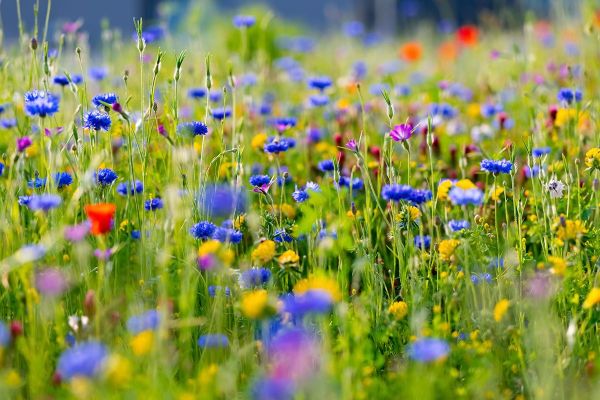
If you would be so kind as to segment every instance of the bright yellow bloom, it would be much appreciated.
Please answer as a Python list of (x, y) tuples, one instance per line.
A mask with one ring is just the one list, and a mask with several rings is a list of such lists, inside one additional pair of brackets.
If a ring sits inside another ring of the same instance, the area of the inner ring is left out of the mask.
[(470, 103), (467, 108), (467, 113), (471, 118), (475, 118), (481, 115), (481, 105), (477, 103)]
[(130, 361), (126, 358), (119, 355), (111, 355), (108, 359), (105, 365), (104, 375), (108, 382), (116, 386), (125, 386), (129, 381), (131, 377), (131, 365)]
[(587, 296), (583, 304), (583, 309), (588, 309), (600, 303), (600, 288), (595, 287), (591, 289), (591, 290)]
[(142, 356), (147, 354), (151, 351), (154, 340), (154, 332), (151, 330), (145, 330), (134, 336), (130, 341), (130, 345), (134, 354), (138, 356)]
[(396, 301), (389, 306), (388, 311), (396, 320), (402, 320), (408, 313), (408, 306), (406, 302), (402, 301)]
[(410, 217), (411, 220), (415, 220), (419, 218), (421, 216), (421, 212), (420, 211), (417, 207), (413, 206), (409, 206), (408, 209)]
[(494, 188), (491, 194), (491, 199), (495, 201), (500, 201), (501, 199), (501, 197), (500, 197), (504, 192), (505, 189), (503, 187), (499, 186)]
[(498, 301), (495, 306), (493, 312), (493, 317), (496, 322), (500, 322), (508, 310), (510, 305), (510, 304), (509, 300), (505, 299), (501, 299), (503, 300)]
[(440, 257), (443, 261), (450, 261), (452, 258), (456, 249), (460, 245), (460, 241), (456, 239), (449, 239), (443, 240), (439, 243), (438, 249)]
[(268, 304), (268, 294), (265, 289), (255, 290), (256, 291), (245, 292), (242, 294), (241, 307), (243, 314), (247, 317), (251, 319), (257, 319), (265, 314), (265, 310)]
[(252, 252), (252, 259), (256, 262), (260, 264), (265, 264), (272, 260), (275, 255), (276, 246), (274, 241), (269, 240), (265, 240), (258, 245)]
[(3, 381), (6, 386), (13, 389), (19, 387), (22, 383), (22, 379), (18, 372), (13, 369), (11, 369), (7, 371), (7, 372), (3, 377)]
[(213, 363), (205, 367), (200, 370), (198, 376), (198, 380), (201, 386), (205, 386), (210, 384), (214, 379), (218, 371), (218, 365)]
[(325, 276), (313, 275), (309, 277), (300, 281), (295, 285), (294, 290), (295, 294), (302, 294), (310, 290), (318, 289), (326, 292), (330, 294), (331, 298), (335, 301), (341, 300), (341, 293), (335, 280)]
[(448, 179), (446, 179), (441, 181), (438, 187), (437, 198), (441, 200), (445, 200), (448, 198), (448, 194), (452, 186), (452, 181)]
[(462, 179), (457, 182), (456, 182), (455, 186), (461, 189), (465, 190), (477, 188), (477, 187), (471, 180), (467, 179)]
[(574, 240), (582, 235), (588, 231), (581, 220), (566, 220), (562, 225), (560, 221), (558, 225), (557, 236), (561, 241), (568, 240)]
[(551, 271), (552, 273), (560, 276), (564, 276), (565, 273), (567, 268), (567, 264), (565, 260), (563, 258), (554, 256), (550, 256), (549, 255), (548, 260), (552, 266)]
[(600, 169), (600, 148), (593, 148), (589, 150), (588, 150), (585, 155), (585, 163), (587, 167), (594, 169)]
[(252, 138), (251, 143), (252, 148), (256, 150), (262, 150), (268, 138), (268, 136), (264, 133), (259, 133)]
[(299, 257), (297, 253), (292, 250), (288, 250), (281, 254), (281, 255), (278, 260), (280, 264), (295, 264), (299, 262)]
[(210, 240), (205, 242), (199, 247), (198, 254), (199, 257), (203, 256), (216, 253), (220, 248), (222, 243), (217, 240)]

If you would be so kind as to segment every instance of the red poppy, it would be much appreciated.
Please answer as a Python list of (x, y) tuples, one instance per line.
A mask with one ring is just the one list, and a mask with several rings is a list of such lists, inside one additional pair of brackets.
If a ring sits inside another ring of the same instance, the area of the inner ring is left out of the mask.
[(472, 46), (477, 44), (479, 33), (479, 31), (477, 27), (473, 25), (466, 25), (459, 28), (456, 33), (457, 38), (460, 43), (465, 46)]
[(417, 42), (409, 42), (405, 44), (400, 48), (400, 56), (405, 60), (409, 62), (413, 62), (417, 61), (421, 58), (423, 50), (421, 44)]
[(116, 211), (116, 205), (112, 203), (98, 203), (100, 204), (85, 205), (85, 211), (92, 224), (91, 231), (93, 235), (101, 235), (109, 232), (112, 228), (114, 215)]

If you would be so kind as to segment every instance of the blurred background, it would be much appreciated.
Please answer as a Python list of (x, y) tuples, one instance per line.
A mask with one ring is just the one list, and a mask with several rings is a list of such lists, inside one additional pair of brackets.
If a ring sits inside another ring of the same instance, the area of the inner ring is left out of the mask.
[[(384, 34), (397, 34), (407, 31), (426, 20), (443, 29), (467, 23), (496, 24), (506, 27), (519, 26), (529, 13), (544, 18), (552, 16), (576, 13), (578, 6), (583, 0), (304, 0), (300, 1), (280, 0), (171, 0), (167, 2), (159, 0), (53, 0), (51, 16), (52, 27), (65, 22), (79, 20), (83, 23), (83, 29), (89, 33), (91, 44), (98, 43), (103, 18), (110, 20), (110, 25), (121, 30), (125, 35), (133, 32), (133, 17), (141, 17), (150, 22), (163, 12), (168, 12), (170, 24), (174, 25), (185, 16), (191, 6), (200, 9), (206, 14), (230, 16), (241, 8), (256, 5), (265, 5), (274, 11), (275, 15), (298, 23), (316, 31), (331, 29), (341, 29), (342, 24), (349, 21), (361, 21), (366, 31)], [(0, 12), (5, 40), (11, 41), (18, 36), (17, 0), (0, 0)], [(21, 12), (26, 28), (31, 29), (34, 20), (33, 11), (35, 0), (20, 0)], [(40, 5), (39, 16), (39, 25), (43, 25), (48, 0), (36, 0)]]

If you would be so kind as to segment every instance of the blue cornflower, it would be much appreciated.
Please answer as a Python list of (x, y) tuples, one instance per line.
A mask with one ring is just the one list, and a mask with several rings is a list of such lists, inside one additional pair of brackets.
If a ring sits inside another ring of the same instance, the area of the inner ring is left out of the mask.
[(164, 206), (163, 200), (159, 197), (154, 197), (156, 198), (149, 199), (145, 201), (144, 206), (145, 210), (150, 211), (155, 211), (163, 208)]
[(502, 111), (502, 106), (489, 103), (488, 103), (481, 105), (481, 115), (485, 118), (490, 118), (497, 114), (497, 113)]
[(11, 340), (11, 334), (10, 330), (6, 325), (4, 322), (0, 321), (0, 348), (6, 348), (9, 344)]
[(320, 76), (316, 77), (312, 77), (308, 79), (308, 86), (311, 88), (316, 89), (320, 91), (323, 91), (332, 85), (332, 81), (331, 78), (324, 76)]
[(40, 210), (46, 212), (52, 209), (58, 207), (62, 203), (62, 199), (60, 196), (53, 194), (43, 194), (39, 195), (35, 195), (31, 196), (28, 206), (31, 210), (36, 211)]
[(274, 126), (278, 129), (277, 130), (281, 132), (294, 127), (296, 126), (297, 122), (296, 118), (292, 117), (277, 117), (279, 118), (274, 118), (271, 122), (273, 126)]
[(269, 175), (254, 175), (250, 177), (249, 181), (251, 185), (257, 187), (261, 187), (265, 185), (268, 185), (271, 181), (271, 179)]
[(557, 97), (558, 101), (568, 104), (572, 104), (574, 102), (572, 101), (580, 102), (582, 99), (582, 93), (580, 89), (562, 88), (558, 91)]
[[(158, 26), (152, 26), (143, 30), (142, 35), (142, 39), (146, 42), (144, 43), (150, 44), (161, 40), (165, 35), (165, 31), (162, 27)], [(137, 34), (133, 35), (134, 40), (137, 40)]]
[(401, 200), (409, 200), (413, 190), (409, 185), (393, 184), (387, 184), (382, 187), (381, 194), (384, 200), (389, 201), (399, 202)]
[(468, 189), (462, 189), (457, 187), (453, 187), (449, 193), (449, 197), (453, 205), (481, 205), (483, 202), (483, 193), (480, 189), (476, 188)]
[(327, 313), (333, 308), (333, 299), (330, 293), (324, 290), (318, 289), (311, 289), (299, 295), (288, 295), (283, 298), (284, 310), (295, 316), (301, 317), (307, 314), (322, 314)]
[(98, 131), (102, 130), (107, 131), (111, 128), (111, 121), (110, 117), (108, 113), (97, 110), (93, 110), (84, 115), (84, 127)]
[(208, 184), (198, 198), (198, 204), (200, 208), (207, 216), (218, 218), (220, 217), (225, 218), (230, 217), (234, 214), (244, 212), (246, 205), (246, 190), (242, 191), (241, 188), (233, 188), (229, 185), (225, 184)]
[(177, 128), (178, 133), (183, 134), (190, 136), (205, 136), (208, 132), (208, 127), (204, 123), (197, 121), (193, 121), (189, 122), (184, 122), (179, 124)]
[(132, 186), (131, 182), (127, 183), (123, 182), (118, 185), (117, 186), (116, 190), (119, 195), (124, 196), (139, 194), (143, 192), (143, 183), (136, 179)]
[(360, 21), (355, 21), (350, 21), (344, 24), (343, 29), (344, 32), (347, 36), (352, 37), (357, 37), (362, 35), (365, 31), (365, 29), (364, 24)]
[(63, 380), (69, 381), (75, 376), (93, 377), (100, 372), (104, 361), (108, 354), (106, 347), (102, 343), (95, 341), (88, 341), (76, 345), (71, 348), (65, 350), (61, 355), (58, 361), (57, 372)]
[(217, 227), (212, 223), (208, 221), (202, 221), (197, 223), (190, 228), (190, 233), (194, 238), (199, 239), (206, 239), (211, 238)]
[(323, 172), (329, 172), (334, 171), (335, 167), (334, 162), (331, 160), (323, 160), (318, 163), (318, 169)]
[(492, 278), (491, 274), (487, 273), (478, 274), (474, 273), (475, 274), (472, 274), (470, 278), (473, 284), (477, 285), (478, 284), (483, 282), (490, 283), (492, 282)]
[(198, 342), (198, 346), (205, 348), (212, 348), (229, 347), (229, 341), (226, 335), (222, 334), (206, 334), (199, 337)]
[(470, 223), (466, 220), (449, 220), (448, 225), (451, 230), (451, 231), (455, 232), (470, 228)]
[(137, 334), (143, 331), (150, 330), (155, 330), (159, 327), (160, 321), (160, 313), (156, 310), (152, 309), (138, 315), (130, 317), (127, 321), (127, 330), (132, 334)]
[(6, 104), (0, 104), (0, 114), (4, 113), (8, 107), (8, 105)]
[(252, 26), (256, 23), (256, 19), (254, 16), (248, 15), (238, 15), (233, 18), (233, 23), (235, 27), (240, 28), (248, 28)]
[(231, 108), (229, 107), (218, 107), (220, 108), (216, 108), (212, 109), (212, 117), (217, 120), (222, 120), (231, 116)]
[(309, 198), (309, 195), (307, 191), (303, 189), (297, 189), (292, 193), (292, 197), (296, 202), (301, 203), (305, 201)]
[(533, 157), (538, 158), (543, 156), (544, 155), (550, 154), (551, 150), (551, 148), (549, 147), (543, 147), (539, 148), (534, 148), (532, 151), (532, 153)]
[(10, 129), (16, 126), (17, 126), (17, 122), (16, 118), (6, 118), (1, 120), (0, 121), (0, 127), (4, 129)]
[(212, 90), (208, 93), (209, 99), (210, 101), (214, 103), (218, 103), (221, 102), (223, 96), (223, 92), (219, 90)]
[(103, 186), (107, 186), (113, 183), (118, 177), (118, 176), (113, 170), (106, 168), (102, 169), (100, 169), (96, 174), (96, 181)]
[(241, 287), (246, 289), (255, 287), (259, 287), (266, 283), (270, 280), (272, 275), (270, 270), (265, 268), (252, 268), (242, 272), (240, 276), (239, 281)]
[(326, 95), (320, 94), (316, 94), (318, 95), (313, 95), (309, 97), (310, 104), (314, 107), (323, 107), (329, 104), (329, 97)]
[(219, 291), (223, 290), (226, 297), (229, 297), (231, 293), (231, 291), (229, 287), (224, 287), (224, 288), (221, 286), (209, 285), (207, 289), (208, 289), (208, 293), (210, 297), (214, 297), (216, 296), (216, 292)]
[(291, 143), (292, 143), (289, 139), (281, 137), (270, 137), (267, 142), (264, 146), (264, 152), (276, 154), (287, 151), (291, 147)]
[(131, 233), (131, 238), (135, 240), (137, 240), (141, 238), (141, 232), (138, 230), (132, 230)]
[(287, 242), (291, 242), (294, 238), (286, 232), (285, 229), (276, 229), (273, 235), (273, 240), (278, 243)]
[(241, 232), (231, 228), (218, 227), (213, 233), (212, 238), (219, 241), (223, 243), (228, 242), (236, 244), (242, 241), (243, 235)]
[(294, 382), (289, 379), (277, 377), (265, 377), (254, 382), (251, 391), (251, 400), (291, 400), (294, 398), (295, 390)]
[(18, 200), (18, 204), (22, 206), (28, 206), (31, 201), (32, 197), (33, 196), (19, 196)]
[(118, 102), (118, 96), (114, 93), (102, 93), (104, 94), (99, 94), (93, 97), (92, 102), (94, 105), (98, 107), (103, 105), (103, 103), (110, 104), (110, 105), (114, 104)]
[(0, 176), (2, 176), (4, 172), (5, 166), (5, 164), (1, 162), (0, 163)]
[(207, 92), (205, 88), (190, 88), (188, 91), (188, 97), (192, 98), (193, 99), (200, 99), (205, 97)]
[(24, 94), (25, 103), (25, 109), (28, 115), (33, 116), (38, 116), (42, 118), (54, 115), (59, 110), (59, 98), (51, 93), (44, 91), (33, 90)]
[(69, 79), (64, 75), (58, 75), (54, 77), (53, 78), (53, 83), (60, 86), (64, 86), (63, 87), (69, 84)]
[(422, 204), (432, 199), (432, 193), (430, 190), (422, 189), (412, 189), (408, 199), (410, 202), (416, 205)]
[(340, 176), (338, 183), (339, 187), (351, 187), (353, 191), (354, 190), (362, 190), (364, 187), (364, 182), (359, 178), (353, 178), (352, 180), (348, 177), (344, 176)]
[(59, 189), (72, 184), (73, 180), (72, 175), (67, 172), (59, 172), (54, 175), (54, 179), (56, 184)]
[(416, 341), (409, 345), (408, 352), (409, 357), (414, 360), (420, 362), (432, 362), (446, 357), (450, 351), (450, 347), (446, 340), (434, 338), (418, 338)]
[(47, 182), (46, 178), (35, 177), (34, 179), (29, 181), (28, 183), (28, 187), (31, 188), (37, 189), (45, 187)]
[(108, 69), (105, 67), (99, 66), (101, 67), (91, 67), (88, 72), (90, 77), (95, 81), (101, 81), (105, 79), (108, 74)]
[(418, 248), (423, 250), (425, 249), (429, 249), (431, 244), (431, 237), (428, 235), (419, 235), (414, 237), (414, 245)]
[(524, 167), (524, 172), (527, 178), (530, 179), (533, 177), (535, 177), (539, 176), (540, 172), (540, 166), (536, 165), (535, 165), (531, 168), (530, 166), (526, 165)]
[(505, 159), (499, 160), (483, 159), (480, 164), (482, 170), (496, 174), (503, 173), (507, 174), (511, 172), (513, 164), (508, 160)]

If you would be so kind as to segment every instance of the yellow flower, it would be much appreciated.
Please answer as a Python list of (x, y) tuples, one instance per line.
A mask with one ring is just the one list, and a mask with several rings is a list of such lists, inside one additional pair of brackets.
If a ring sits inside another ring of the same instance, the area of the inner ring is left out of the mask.
[(585, 163), (587, 167), (594, 169), (600, 169), (600, 148), (593, 148), (589, 150), (588, 150), (585, 155)]
[(25, 153), (27, 158), (32, 158), (38, 155), (39, 151), (37, 143), (33, 143), (33, 144), (25, 149)]
[(413, 206), (409, 206), (408, 209), (408, 210), (410, 217), (411, 220), (415, 220), (419, 218), (421, 216), (421, 212), (420, 211), (417, 207)]
[(566, 261), (562, 258), (554, 256), (550, 256), (549, 255), (548, 260), (552, 267), (550, 271), (554, 274), (561, 276), (565, 276), (564, 275), (566, 271), (567, 265)]
[(252, 259), (256, 262), (261, 264), (265, 264), (272, 260), (275, 255), (276, 246), (274, 241), (268, 240), (264, 240), (266, 241), (261, 242), (252, 253)]
[(595, 287), (591, 289), (591, 290), (587, 296), (583, 304), (583, 309), (588, 309), (600, 303), (600, 288)]
[(477, 187), (471, 180), (467, 179), (462, 179), (457, 182), (456, 182), (455, 186), (461, 189), (465, 190), (477, 188)]
[(495, 306), (493, 312), (493, 317), (496, 322), (500, 322), (508, 310), (510, 305), (510, 304), (509, 300), (505, 299), (501, 299), (503, 300), (498, 301)]
[(205, 386), (211, 383), (216, 375), (218, 371), (218, 365), (213, 363), (201, 369), (198, 375), (198, 380), (201, 386)]
[(561, 240), (575, 240), (580, 236), (587, 232), (587, 230), (581, 220), (565, 220), (563, 225), (559, 219), (557, 234), (557, 237)]
[(151, 330), (146, 330), (141, 332), (132, 338), (130, 342), (130, 345), (134, 354), (138, 356), (142, 356), (147, 354), (151, 351), (154, 340), (154, 332)]
[(264, 315), (268, 304), (268, 294), (266, 290), (262, 289), (253, 291), (242, 293), (241, 307), (243, 314), (247, 317), (251, 319), (257, 319)]
[(448, 179), (444, 179), (446, 180), (441, 181), (438, 187), (437, 198), (441, 200), (444, 200), (448, 198), (448, 194), (452, 186), (452, 181)]
[(316, 290), (314, 289), (322, 290), (330, 294), (332, 300), (337, 301), (341, 300), (341, 293), (339, 289), (336, 281), (330, 278), (322, 276), (313, 275), (309, 277), (300, 281), (295, 285), (294, 290), (295, 294), (302, 294), (310, 290)]
[(446, 240), (442, 240), (439, 244), (438, 249), (440, 257), (443, 261), (450, 261), (456, 249), (460, 245), (460, 241), (456, 239), (448, 239)]
[(131, 377), (131, 364), (129, 360), (119, 355), (111, 355), (107, 360), (104, 375), (108, 382), (116, 386), (125, 386), (129, 381)]
[(256, 150), (262, 150), (264, 146), (268, 137), (265, 133), (259, 133), (252, 138), (251, 143), (251, 147)]
[(22, 385), (22, 381), (21, 377), (18, 372), (13, 369), (9, 369), (3, 377), (3, 380), (6, 386), (13, 389), (18, 387)]
[(408, 313), (408, 306), (406, 302), (402, 301), (396, 301), (389, 306), (388, 311), (396, 320), (402, 320)]
[(477, 103), (470, 103), (467, 108), (467, 113), (471, 118), (475, 118), (481, 115), (481, 105)]
[(77, 376), (72, 379), (70, 383), (70, 387), (71, 391), (75, 398), (82, 399), (87, 399), (91, 398), (92, 392), (92, 383), (87, 377)]
[(220, 248), (222, 243), (217, 240), (210, 240), (205, 242), (199, 247), (198, 254), (198, 256), (203, 256), (216, 253)]
[(278, 260), (279, 264), (295, 264), (299, 262), (299, 257), (297, 253), (292, 250), (288, 250), (281, 254)]
[(500, 201), (501, 200), (500, 196), (504, 193), (504, 188), (500, 186), (493, 188), (493, 190), (491, 196), (492, 200), (496, 201)]

